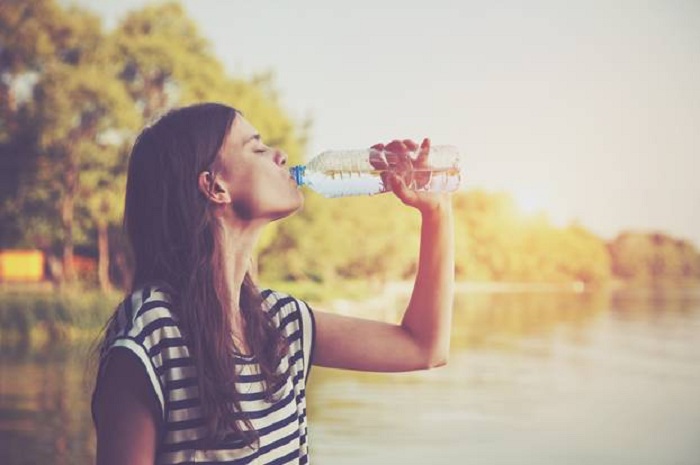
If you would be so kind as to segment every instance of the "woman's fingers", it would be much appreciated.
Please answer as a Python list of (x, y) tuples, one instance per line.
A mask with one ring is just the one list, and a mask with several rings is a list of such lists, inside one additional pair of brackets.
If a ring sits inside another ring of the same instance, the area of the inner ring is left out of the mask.
[(381, 143), (375, 144), (370, 148), (377, 150), (397, 154), (405, 154), (409, 152), (418, 152), (418, 155), (426, 157), (429, 151), (430, 145), (430, 141), (428, 138), (424, 138), (420, 146), (414, 141), (410, 139), (399, 140), (397, 139), (393, 140), (385, 145)]
[(423, 166), (428, 165), (428, 161), (430, 150), (430, 139), (424, 138), (421, 144), (416, 160), (416, 164), (419, 166)]
[(411, 152), (415, 152), (418, 147), (418, 144), (412, 140), (408, 139), (405, 139), (402, 141), (405, 147)]
[(380, 170), (388, 169), (388, 165), (384, 155), (384, 144), (375, 144), (370, 150), (369, 162), (375, 169)]
[(407, 152), (407, 149), (403, 141), (398, 140), (394, 140), (385, 146), (385, 151), (396, 154), (403, 154)]
[[(411, 139), (393, 140), (385, 145), (380, 143), (373, 145), (370, 151), (370, 163), (374, 168), (382, 171), (388, 170), (397, 175), (390, 178), (399, 177), (402, 183), (394, 189), (393, 183), (389, 177), (383, 175), (382, 178), (386, 185), (391, 186), (393, 191), (406, 203), (410, 204), (414, 189), (425, 187), (430, 181), (430, 173), (420, 169), (429, 166), (428, 160), (430, 149), (430, 142), (429, 138), (424, 138), (420, 146)], [(404, 195), (398, 194), (403, 187)]]
[(405, 180), (400, 176), (392, 172), (389, 178), (390, 182), (390, 186), (395, 195), (406, 205), (412, 206), (416, 204), (417, 198), (416, 192), (409, 188), (406, 184)]

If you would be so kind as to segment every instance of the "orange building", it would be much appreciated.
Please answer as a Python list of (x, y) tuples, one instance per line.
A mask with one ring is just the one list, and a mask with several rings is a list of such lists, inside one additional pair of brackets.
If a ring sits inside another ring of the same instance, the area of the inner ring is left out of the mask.
[(0, 250), (0, 282), (39, 282), (44, 280), (45, 260), (43, 252), (36, 250)]

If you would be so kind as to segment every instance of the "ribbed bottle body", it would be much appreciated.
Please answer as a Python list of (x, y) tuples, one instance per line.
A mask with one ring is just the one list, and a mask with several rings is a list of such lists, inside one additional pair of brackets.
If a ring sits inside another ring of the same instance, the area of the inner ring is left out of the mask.
[(458, 150), (452, 146), (432, 146), (428, 156), (422, 160), (414, 154), (402, 156), (374, 149), (326, 151), (313, 158), (305, 165), (294, 167), (290, 170), (298, 185), (308, 187), (326, 197), (337, 197), (380, 194), (389, 190), (386, 179), (389, 172), (395, 173), (404, 179), (407, 186), (415, 191), (452, 192), (459, 188), (461, 180), (460, 159)]

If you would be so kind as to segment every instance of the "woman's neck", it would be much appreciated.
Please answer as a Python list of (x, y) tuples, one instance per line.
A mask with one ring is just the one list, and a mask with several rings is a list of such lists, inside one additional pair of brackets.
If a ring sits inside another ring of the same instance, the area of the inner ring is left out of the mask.
[(244, 332), (244, 321), (239, 306), (241, 291), (246, 274), (250, 271), (253, 251), (263, 226), (248, 223), (244, 224), (229, 222), (220, 224), (216, 240), (219, 242), (219, 249), (221, 253), (224, 291), (227, 299), (224, 303), (229, 310), (233, 335), (239, 350), (248, 353)]
[(246, 274), (250, 271), (251, 267), (253, 250), (260, 234), (262, 227), (251, 225), (236, 225), (224, 224), (219, 229), (219, 233), (217, 239), (219, 241), (222, 258), (224, 281), (227, 292), (232, 302), (237, 307), (241, 289)]

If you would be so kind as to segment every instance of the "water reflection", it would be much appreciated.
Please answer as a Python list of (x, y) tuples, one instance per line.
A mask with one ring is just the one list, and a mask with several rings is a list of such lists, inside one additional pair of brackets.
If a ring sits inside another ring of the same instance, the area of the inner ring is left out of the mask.
[(610, 295), (606, 293), (579, 293), (559, 292), (537, 293), (518, 292), (516, 293), (479, 293), (457, 295), (455, 303), (456, 310), (454, 317), (453, 348), (461, 349), (474, 348), (517, 348), (523, 338), (543, 338), (551, 336), (558, 328), (567, 327), (571, 337), (581, 334), (581, 330), (597, 318), (609, 307)]
[(658, 316), (666, 317), (689, 316), (698, 311), (698, 303), (700, 299), (700, 289), (696, 288), (691, 289), (639, 288), (613, 293), (611, 297), (611, 303), (610, 307), (617, 317), (629, 320), (645, 320), (652, 321)]
[[(444, 464), (452, 463), (629, 464), (696, 464), (696, 440), (700, 435), (700, 403), (696, 402), (700, 384), (700, 291), (637, 290), (611, 293), (473, 293), (456, 296), (451, 362), (447, 367), (427, 372), (387, 375), (346, 372), (313, 368), (308, 396), (312, 451), (315, 463), (336, 465), (361, 463)], [(90, 375), (85, 363), (86, 348), (28, 352), (21, 348), (3, 349), (0, 359), (0, 463), (9, 465), (28, 464), (80, 464), (93, 462), (94, 440), (89, 411)]]
[(312, 375), (310, 415), (315, 459), (321, 464), (381, 463), (423, 464), (481, 463), (496, 464), (534, 463), (541, 464), (696, 464), (697, 456), (696, 440), (700, 435), (700, 403), (696, 402), (700, 386), (700, 295), (695, 291), (634, 290), (611, 293), (529, 293), (467, 294), (457, 297), (451, 360), (447, 367), (435, 371), (394, 375), (355, 373), (316, 369)]
[(0, 462), (8, 465), (50, 463), (61, 465), (88, 463), (93, 462), (94, 441), (88, 407), (90, 389), (85, 374), (84, 351), (61, 350), (56, 353), (45, 352), (17, 354), (13, 358), (3, 354), (0, 363)]

